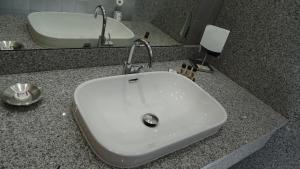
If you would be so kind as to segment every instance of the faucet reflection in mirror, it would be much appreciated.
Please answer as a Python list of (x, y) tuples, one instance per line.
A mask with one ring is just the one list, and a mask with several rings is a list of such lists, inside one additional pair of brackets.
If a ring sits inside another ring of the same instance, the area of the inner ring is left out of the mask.
[(100, 11), (101, 11), (102, 17), (102, 28), (101, 35), (99, 35), (98, 44), (97, 42), (97, 47), (104, 46), (110, 46), (114, 44), (111, 42), (111, 38), (109, 33), (109, 40), (107, 40), (105, 36), (106, 30), (107, 21), (107, 17), (105, 8), (101, 5), (98, 5), (95, 9), (94, 15), (95, 19), (98, 17)]
[(131, 48), (129, 56), (128, 61), (124, 63), (124, 68), (123, 66), (124, 72), (124, 74), (130, 74), (139, 73), (143, 66), (139, 66), (135, 65), (132, 64), (132, 59), (136, 46), (140, 47), (145, 46), (147, 50), (149, 58), (149, 60), (148, 65), (150, 69), (152, 66), (152, 62), (153, 54), (152, 49), (149, 43), (144, 39), (138, 39), (136, 40), (135, 40)]

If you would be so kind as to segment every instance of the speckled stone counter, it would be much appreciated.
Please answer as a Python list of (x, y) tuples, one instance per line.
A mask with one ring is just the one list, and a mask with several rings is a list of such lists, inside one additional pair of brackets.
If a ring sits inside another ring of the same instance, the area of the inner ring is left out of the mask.
[(26, 16), (16, 15), (0, 15), (0, 41), (6, 40), (6, 41), (10, 40), (19, 42), (23, 44), (25, 49), (40, 49), (43, 47), (41, 47), (36, 43), (33, 40), (28, 31), (27, 26), (27, 18)]
[[(44, 92), (44, 99), (36, 105), (28, 108), (16, 108), (0, 104), (0, 136), (1, 140), (0, 149), (0, 169), (12, 168), (16, 169), (33, 168), (54, 169), (58, 168), (63, 169), (100, 169), (111, 168), (96, 157), (92, 152), (83, 138), (74, 120), (70, 111), (70, 105), (74, 90), (81, 83), (88, 80), (102, 77), (121, 74), (122, 70), (122, 66), (109, 66), (103, 67), (90, 68), (21, 74), (9, 75), (0, 76), (0, 91), (8, 86), (17, 82), (28, 82), (36, 84), (42, 87)], [(142, 168), (162, 168), (166, 169), (183, 168), (226, 168), (262, 147), (274, 131), (282, 126), (286, 123), (286, 119), (277, 113), (271, 108), (219, 72), (211, 74), (203, 73), (198, 73), (196, 83), (202, 87), (218, 100), (226, 110), (228, 114), (228, 120), (219, 132), (215, 135), (192, 145), (184, 149), (180, 150), (141, 167)], [(184, 61), (178, 61), (174, 62), (169, 62), (155, 63), (152, 70), (166, 70), (169, 68), (175, 68)]]
[(152, 24), (148, 22), (142, 22), (126, 21), (121, 22), (124, 24), (134, 32), (136, 38), (144, 38), (146, 32), (149, 32), (150, 34), (148, 41), (152, 44), (150, 45), (159, 46), (177, 46), (181, 44), (172, 38), (172, 37), (165, 33), (163, 31), (156, 27)]

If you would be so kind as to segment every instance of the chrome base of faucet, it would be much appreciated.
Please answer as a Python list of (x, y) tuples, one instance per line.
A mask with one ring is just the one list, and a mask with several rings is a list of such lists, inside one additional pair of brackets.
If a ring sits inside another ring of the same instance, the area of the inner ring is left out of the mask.
[(103, 39), (100, 35), (98, 39), (97, 47), (106, 46), (113, 46), (114, 44), (112, 40), (111, 41), (111, 36), (109, 32), (108, 36), (109, 34), (109, 38), (107, 39), (104, 37)]
[(123, 68), (124, 72), (122, 73), (127, 74), (131, 74), (140, 73), (141, 69), (145, 67), (144, 66), (140, 66), (131, 64), (127, 62), (125, 62), (123, 66)]

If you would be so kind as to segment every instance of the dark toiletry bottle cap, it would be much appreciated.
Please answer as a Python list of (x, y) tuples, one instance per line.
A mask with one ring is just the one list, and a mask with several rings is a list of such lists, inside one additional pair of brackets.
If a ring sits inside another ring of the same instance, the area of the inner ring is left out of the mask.
[(192, 70), (192, 66), (190, 64), (187, 69), (190, 70)]
[(149, 31), (148, 33), (147, 31), (144, 36), (145, 39), (148, 39), (150, 35)]
[(197, 70), (197, 69), (193, 67), (192, 70), (194, 72), (198, 71)]
[(182, 68), (186, 69), (184, 68), (186, 68), (186, 64), (182, 64)]

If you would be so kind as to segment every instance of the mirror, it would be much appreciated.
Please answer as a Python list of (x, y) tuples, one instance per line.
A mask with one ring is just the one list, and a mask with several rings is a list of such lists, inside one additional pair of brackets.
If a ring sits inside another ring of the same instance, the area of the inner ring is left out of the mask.
[[(138, 38), (146, 38), (149, 43), (153, 46), (177, 46), (185, 44), (199, 44), (201, 33), (206, 25), (213, 22), (218, 12), (218, 6), (221, 6), (222, 0), (216, 0), (208, 1), (203, 0), (199, 1), (187, 0), (0, 0), (0, 50), (18, 50), (60, 48), (83, 48), (106, 47), (126, 47), (131, 46), (134, 40)], [(18, 48), (7, 44), (19, 44)], [(96, 8), (98, 5), (102, 5), (102, 7)]]

